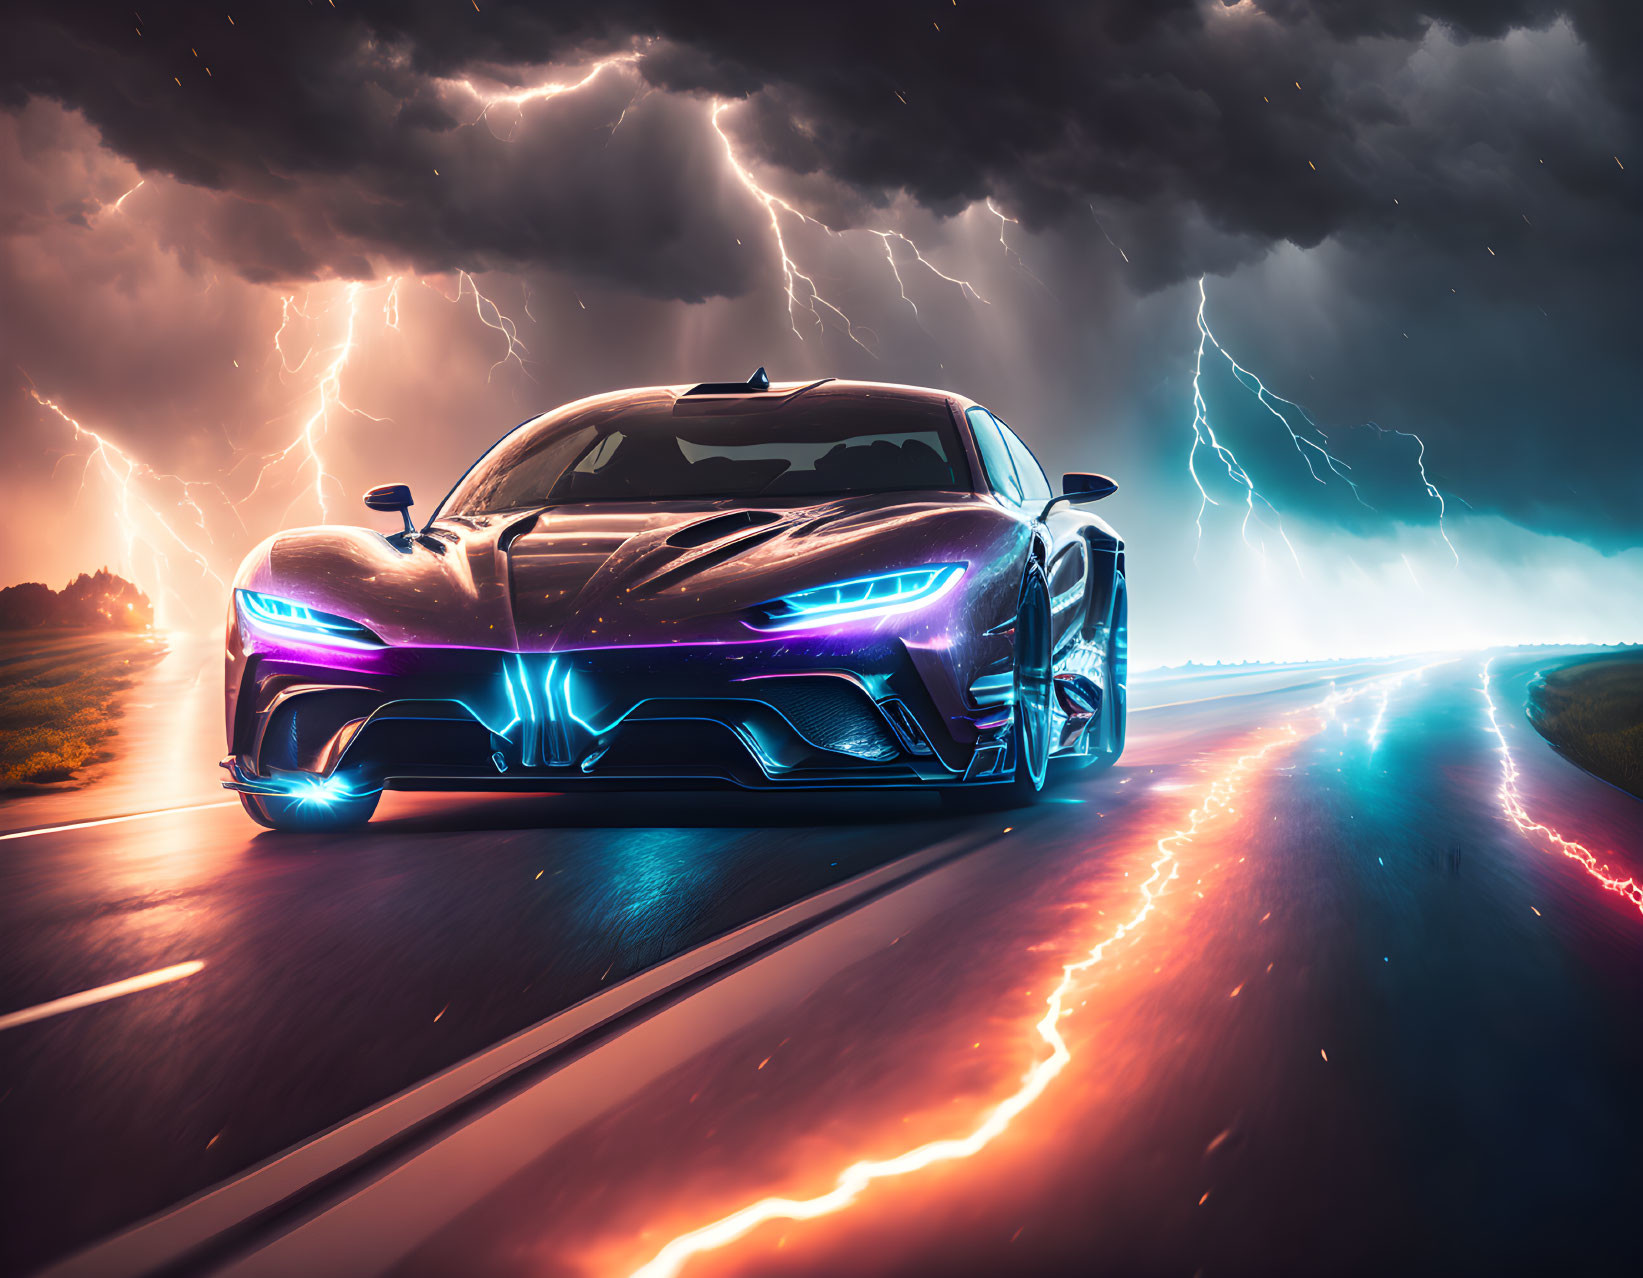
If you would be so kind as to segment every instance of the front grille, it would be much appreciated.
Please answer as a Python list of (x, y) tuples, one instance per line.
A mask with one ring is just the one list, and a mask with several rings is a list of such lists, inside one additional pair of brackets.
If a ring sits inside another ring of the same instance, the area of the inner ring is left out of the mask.
[(752, 684), (750, 690), (782, 714), (805, 739), (817, 747), (875, 761), (888, 761), (899, 754), (898, 743), (882, 717), (865, 692), (847, 680), (829, 676), (798, 676), (761, 679)]

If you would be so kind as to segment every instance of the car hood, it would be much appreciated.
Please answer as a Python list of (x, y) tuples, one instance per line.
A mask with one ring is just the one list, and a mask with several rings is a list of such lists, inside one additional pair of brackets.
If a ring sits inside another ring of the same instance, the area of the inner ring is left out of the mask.
[(833, 581), (934, 562), (961, 562), (984, 566), (1013, 561), (1012, 546), (1026, 544), (1027, 527), (987, 500), (969, 493), (895, 493), (786, 504), (750, 505), (722, 501), (571, 504), (485, 517), (440, 520), (409, 541), (355, 528), (303, 528), (278, 535), (247, 559), (237, 583), (360, 620), (392, 645), (441, 645), (543, 651), (752, 638), (744, 619), (752, 605)]

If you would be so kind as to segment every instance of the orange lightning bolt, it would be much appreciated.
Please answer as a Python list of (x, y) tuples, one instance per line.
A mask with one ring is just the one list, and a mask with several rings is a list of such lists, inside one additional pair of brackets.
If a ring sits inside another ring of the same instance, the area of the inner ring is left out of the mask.
[(1557, 831), (1534, 819), (1526, 809), (1518, 783), (1519, 771), (1511, 752), (1492, 697), (1490, 671), (1492, 658), (1485, 662), (1482, 673), (1481, 691), (1486, 704), (1490, 730), (1496, 738), (1501, 759), (1502, 781), (1498, 794), (1500, 805), (1507, 819), (1523, 834), (1539, 842), (1549, 851), (1556, 851), (1582, 865), (1588, 875), (1601, 884), (1604, 889), (1622, 896), (1643, 912), (1643, 887), (1632, 877), (1621, 878), (1601, 862), (1595, 853), (1580, 843), (1565, 838)]
[[(327, 469), (320, 445), (330, 428), (333, 414), (339, 412), (361, 416), (377, 422), (386, 420), (351, 406), (342, 399), (341, 376), (355, 350), (360, 295), (365, 285), (356, 281), (345, 285), (344, 296), (347, 306), (347, 316), (341, 340), (329, 349), (329, 361), (319, 375), (314, 388), (314, 407), (292, 440), (284, 447), (266, 456), (247, 499), (259, 490), (270, 470), (295, 455), (301, 458), (299, 469), (312, 470), (312, 490), (322, 520), (328, 520), (329, 510), (326, 494), (326, 481), (341, 484)], [(306, 312), (294, 307), (293, 299), (285, 298), (282, 323), (275, 336), (275, 348), (280, 354), (283, 371), (295, 372), (307, 362), (307, 354), (293, 370), (287, 365), (280, 339), (292, 312), (306, 316)], [(385, 286), (391, 295), (396, 283), (391, 277)]]
[(1027, 1072), (1017, 1090), (993, 1106), (966, 1135), (925, 1143), (890, 1159), (860, 1161), (845, 1168), (830, 1191), (807, 1199), (767, 1197), (667, 1243), (652, 1260), (635, 1271), (631, 1278), (675, 1278), (691, 1258), (727, 1246), (760, 1225), (777, 1220), (812, 1220), (850, 1207), (874, 1182), (914, 1173), (935, 1164), (968, 1159), (987, 1147), (1042, 1095), (1073, 1058), (1059, 1027), (1069, 999), (1085, 974), (1103, 962), (1111, 948), (1140, 928), (1152, 913), (1158, 898), (1179, 873), (1179, 853), (1223, 814), (1230, 814), (1242, 786), (1273, 754), (1317, 733), (1328, 720), (1324, 715), (1376, 685), (1372, 684), (1345, 692), (1334, 691), (1304, 714), (1313, 715), (1314, 723), (1304, 734), (1291, 721), (1275, 731), (1257, 748), (1241, 756), (1216, 778), (1181, 826), (1157, 840), (1150, 876), (1142, 883), (1136, 910), (1077, 960), (1064, 965), (1061, 977), (1046, 999), (1046, 1010), (1033, 1028), (1047, 1051)]
[[(197, 563), (203, 574), (224, 585), (203, 549), (182, 535), (167, 517), (137, 489), (139, 479), (178, 484), (182, 491), (181, 504), (193, 512), (201, 533), (205, 536), (204, 513), (191, 492), (202, 483), (157, 471), (134, 458), (102, 434), (84, 425), (54, 401), (29, 388), (30, 397), (68, 426), (76, 440), (88, 444), (87, 469), (96, 462), (117, 495), (115, 513), (125, 545), (125, 563), (129, 571), (136, 571), (135, 554), (140, 541), (160, 565), (169, 562), (165, 551), (142, 533), (144, 520), (159, 528), (167, 539)], [(166, 588), (163, 576), (154, 592), (157, 611)]]

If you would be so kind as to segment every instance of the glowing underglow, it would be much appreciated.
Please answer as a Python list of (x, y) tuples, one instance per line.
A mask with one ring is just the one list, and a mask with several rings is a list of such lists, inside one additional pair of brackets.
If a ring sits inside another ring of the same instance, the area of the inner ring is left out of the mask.
[(767, 1197), (667, 1243), (651, 1261), (634, 1271), (632, 1278), (674, 1278), (691, 1258), (727, 1246), (762, 1224), (779, 1220), (811, 1220), (846, 1209), (877, 1181), (911, 1174), (933, 1165), (973, 1157), (1009, 1128), (1014, 1119), (1037, 1101), (1073, 1058), (1059, 1027), (1081, 978), (1103, 961), (1112, 947), (1144, 925), (1161, 893), (1179, 873), (1179, 852), (1223, 814), (1232, 814), (1242, 786), (1275, 752), (1291, 746), (1320, 729), (1336, 708), (1355, 699), (1374, 683), (1343, 692), (1334, 690), (1320, 703), (1296, 714), (1317, 714), (1317, 727), (1303, 734), (1294, 724), (1295, 714), (1256, 748), (1238, 758), (1217, 777), (1180, 826), (1157, 840), (1149, 877), (1140, 885), (1140, 900), (1134, 913), (1110, 931), (1080, 958), (1063, 966), (1061, 978), (1046, 998), (1046, 1011), (1033, 1029), (1049, 1052), (1028, 1070), (1017, 1090), (989, 1109), (967, 1136), (931, 1141), (892, 1158), (860, 1161), (845, 1168), (830, 1191), (807, 1199)]
[(1506, 818), (1523, 834), (1539, 842), (1549, 851), (1555, 851), (1583, 866), (1587, 874), (1607, 890), (1622, 896), (1643, 912), (1643, 885), (1631, 877), (1621, 877), (1601, 862), (1596, 854), (1582, 844), (1566, 838), (1557, 831), (1532, 817), (1526, 808), (1518, 782), (1520, 774), (1499, 718), (1491, 690), (1490, 659), (1484, 663), (1481, 681), (1481, 692), (1485, 702), (1490, 731), (1494, 735), (1501, 760), (1502, 781), (1498, 791), (1499, 804)]
[[(562, 688), (563, 699), (566, 715), (593, 735), (597, 737), (604, 731), (609, 731), (608, 727), (603, 730), (597, 729), (589, 722), (577, 714), (572, 703), (571, 683), (573, 671), (567, 669)], [(618, 718), (618, 723), (625, 715)]]
[(965, 564), (942, 564), (848, 580), (792, 594), (764, 606), (765, 619), (753, 628), (770, 631), (788, 631), (899, 614), (923, 607), (946, 594), (964, 573)]
[(268, 777), (234, 787), (252, 793), (290, 799), (302, 806), (327, 807), (334, 803), (368, 797), (380, 788), (355, 789), (339, 776), (324, 776), (302, 773), (276, 773)]
[(244, 589), (236, 589), (235, 596), (240, 616), (257, 633), (276, 638), (289, 638), (317, 644), (355, 649), (376, 649), (385, 646), (368, 628), (347, 618), (312, 609), (295, 601)]

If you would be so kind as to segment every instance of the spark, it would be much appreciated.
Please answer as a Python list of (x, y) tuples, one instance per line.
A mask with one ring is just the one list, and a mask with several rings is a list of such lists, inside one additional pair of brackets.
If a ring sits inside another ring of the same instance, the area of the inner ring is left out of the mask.
[[(1241, 756), (1215, 779), (1180, 827), (1160, 838), (1135, 911), (1081, 957), (1063, 965), (1061, 978), (1046, 997), (1046, 1010), (1033, 1028), (1048, 1051), (1028, 1070), (1017, 1090), (992, 1107), (966, 1136), (929, 1141), (893, 1158), (860, 1161), (845, 1168), (830, 1191), (807, 1199), (767, 1197), (668, 1242), (652, 1259), (633, 1273), (632, 1278), (674, 1278), (691, 1258), (729, 1245), (762, 1224), (779, 1220), (812, 1220), (848, 1208), (876, 1181), (912, 1174), (933, 1165), (973, 1157), (1003, 1133), (1019, 1115), (1033, 1105), (1073, 1058), (1058, 1025), (1071, 1011), (1066, 1004), (1088, 972), (1103, 962), (1111, 948), (1143, 926), (1166, 887), (1180, 874), (1180, 851), (1224, 814), (1230, 815), (1243, 782), (1258, 770), (1273, 752), (1296, 744), (1306, 736), (1290, 721), (1257, 748)], [(1325, 698), (1332, 705), (1352, 700), (1366, 689), (1362, 687)]]
[(1643, 912), (1643, 885), (1631, 877), (1621, 878), (1600, 861), (1595, 853), (1580, 843), (1567, 839), (1557, 831), (1533, 818), (1526, 808), (1518, 782), (1520, 774), (1506, 738), (1491, 691), (1491, 657), (1482, 668), (1481, 692), (1485, 702), (1490, 730), (1496, 739), (1501, 762), (1502, 780), (1498, 793), (1500, 806), (1507, 819), (1524, 835), (1541, 842), (1548, 851), (1556, 851), (1582, 865), (1587, 873), (1607, 890), (1619, 894)]

